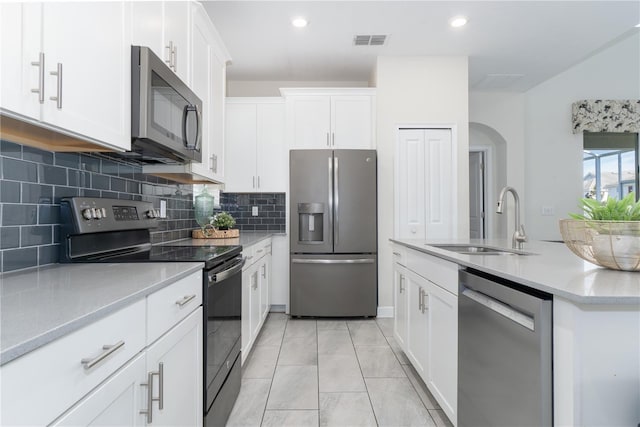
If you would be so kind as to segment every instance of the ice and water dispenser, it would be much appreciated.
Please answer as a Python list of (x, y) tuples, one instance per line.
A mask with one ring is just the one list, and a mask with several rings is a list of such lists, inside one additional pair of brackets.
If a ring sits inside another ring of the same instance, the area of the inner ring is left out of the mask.
[(324, 207), (324, 203), (298, 203), (298, 234), (299, 242), (310, 244), (323, 242)]

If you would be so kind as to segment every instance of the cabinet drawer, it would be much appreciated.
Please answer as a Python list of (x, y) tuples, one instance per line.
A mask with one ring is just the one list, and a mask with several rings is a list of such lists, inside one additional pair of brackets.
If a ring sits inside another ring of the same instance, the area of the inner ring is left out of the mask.
[(254, 246), (252, 245), (253, 246), (249, 246), (243, 247), (242, 256), (246, 258), (246, 262), (243, 268), (243, 271), (245, 271), (257, 260), (255, 255), (254, 252)]
[(202, 276), (202, 272), (197, 272), (174, 283), (148, 296), (147, 301), (147, 319), (148, 323), (147, 340), (147, 344), (152, 343), (174, 325), (187, 316), (199, 306), (202, 304), (202, 289), (203, 283)]
[(420, 252), (412, 250), (407, 250), (407, 262), (406, 266), (411, 270), (455, 295), (458, 295), (458, 265), (454, 263)]
[(257, 260), (266, 255), (270, 253), (271, 253), (271, 238), (267, 239), (257, 243), (253, 246), (254, 250), (255, 260)]
[[(145, 346), (145, 301), (141, 300), (89, 325), (17, 359), (2, 367), (2, 412), (1, 425), (44, 425), (49, 423), (89, 392), (142, 350)], [(100, 361), (100, 357), (110, 352), (102, 347), (121, 344)], [(84, 358), (96, 363), (91, 368), (81, 362)]]

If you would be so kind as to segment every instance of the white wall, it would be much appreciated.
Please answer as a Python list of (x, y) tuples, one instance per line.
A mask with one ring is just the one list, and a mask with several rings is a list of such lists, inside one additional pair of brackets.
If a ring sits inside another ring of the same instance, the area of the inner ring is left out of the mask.
[[(525, 116), (524, 107), (524, 95), (515, 93), (505, 93), (473, 92), (469, 95), (470, 147), (489, 146), (493, 149), (492, 167), (491, 174), (493, 184), (490, 198), (486, 209), (487, 221), (491, 223), (493, 235), (487, 237), (502, 238), (510, 238), (514, 229), (514, 202), (509, 194), (507, 203), (507, 211), (502, 216), (495, 213), (498, 195), (503, 186), (508, 185), (515, 188), (518, 192), (522, 200), (526, 200), (524, 146), (525, 142), (524, 125)], [(521, 218), (526, 227), (526, 215)]]
[[(392, 277), (392, 253), (389, 239), (393, 236), (394, 222), (394, 164), (396, 133), (396, 127), (401, 124), (451, 124), (457, 126), (458, 176), (457, 203), (460, 212), (468, 212), (468, 148), (469, 144), (468, 123), (468, 57), (378, 57), (375, 75), (377, 91), (378, 202), (379, 307), (393, 306)], [(469, 229), (469, 215), (461, 214), (458, 224), (458, 237), (468, 237)]]
[[(640, 99), (640, 31), (634, 33), (564, 72), (548, 80), (525, 93), (525, 153), (526, 165), (525, 172), (526, 192), (525, 205), (527, 232), (532, 239), (559, 239), (558, 220), (567, 217), (567, 212), (576, 212), (578, 200), (582, 195), (582, 134), (575, 135), (571, 133), (571, 107), (573, 102), (583, 99)], [(552, 216), (541, 216), (542, 206), (552, 207), (556, 213)]]
[(366, 81), (278, 81), (251, 81), (229, 80), (227, 83), (227, 96), (232, 97), (252, 97), (257, 96), (262, 97), (281, 96), (279, 88), (290, 87), (368, 87), (369, 83)]

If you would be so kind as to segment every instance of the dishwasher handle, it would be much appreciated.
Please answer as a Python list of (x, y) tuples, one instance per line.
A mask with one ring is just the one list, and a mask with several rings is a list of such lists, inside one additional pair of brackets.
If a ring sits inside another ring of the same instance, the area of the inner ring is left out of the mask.
[(463, 290), (462, 294), (470, 299), (499, 314), (532, 331), (535, 331), (535, 322), (533, 317), (521, 312), (506, 304), (496, 299), (479, 292), (467, 288)]

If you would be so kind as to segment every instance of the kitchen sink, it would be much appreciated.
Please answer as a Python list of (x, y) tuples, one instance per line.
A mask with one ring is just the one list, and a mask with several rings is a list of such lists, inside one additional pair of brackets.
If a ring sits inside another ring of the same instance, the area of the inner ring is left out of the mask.
[(432, 246), (437, 248), (462, 254), (469, 255), (531, 255), (531, 253), (520, 251), (493, 247), (481, 245), (459, 244), (428, 244), (428, 246)]

